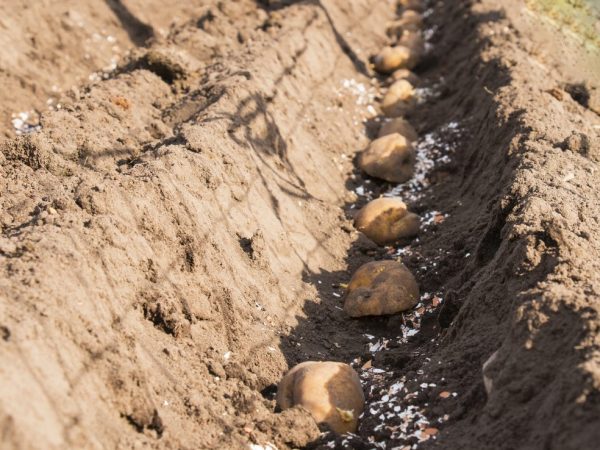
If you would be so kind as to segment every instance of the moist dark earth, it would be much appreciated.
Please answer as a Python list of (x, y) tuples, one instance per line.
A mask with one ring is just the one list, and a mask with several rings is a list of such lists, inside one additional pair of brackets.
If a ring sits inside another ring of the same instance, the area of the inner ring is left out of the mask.
[[(304, 448), (593, 449), (600, 440), (600, 192), (598, 188), (600, 153), (599, 55), (597, 45), (524, 4), (513, 0), (425, 2), (426, 54), (415, 69), (421, 101), (406, 117), (419, 132), (417, 179), (399, 187), (370, 179), (355, 168), (354, 157), (376, 137), (381, 121), (377, 108), (390, 80), (374, 73), (371, 57), (389, 42), (384, 25), (398, 15), (393, 2), (369, 0), (287, 1), (98, 2), (61, 0), (51, 7), (3, 5), (5, 19), (0, 19), (0, 109), (4, 139), (0, 144), (0, 440), (4, 449), (129, 448)], [(290, 367), (307, 360), (332, 360), (353, 364), (363, 382), (367, 403), (357, 434), (338, 436), (319, 428), (305, 409), (275, 409), (276, 384)], [(379, 259), (400, 259), (417, 277), (422, 297), (414, 311), (387, 317), (351, 320), (342, 310), (344, 287), (360, 264)], [(420, 236), (392, 247), (378, 248), (351, 225), (357, 210), (370, 199), (395, 192), (423, 219)], [(494, 386), (487, 394), (481, 366), (495, 353), (485, 372)], [(19, 112), (32, 112), (14, 125)]]

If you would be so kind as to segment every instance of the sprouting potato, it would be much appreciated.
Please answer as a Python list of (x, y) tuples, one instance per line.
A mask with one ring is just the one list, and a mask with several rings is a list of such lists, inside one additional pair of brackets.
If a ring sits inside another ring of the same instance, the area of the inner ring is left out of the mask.
[(410, 70), (406, 69), (398, 69), (392, 73), (391, 77), (393, 81), (397, 81), (403, 79), (408, 81), (414, 86), (420, 85), (420, 80), (418, 76)]
[(409, 142), (413, 142), (418, 140), (418, 134), (409, 122), (405, 119), (401, 117), (397, 117), (386, 121), (382, 125), (378, 133), (378, 137), (382, 137), (390, 134), (397, 133), (401, 135), (406, 138)]
[(383, 197), (371, 201), (360, 210), (354, 221), (355, 227), (378, 245), (384, 245), (391, 244), (403, 238), (413, 237), (418, 234), (420, 227), (420, 219), (418, 215), (408, 211), (405, 203), (398, 198), (389, 198)]
[(415, 306), (419, 300), (419, 290), (416, 280), (409, 270), (400, 261), (375, 261), (364, 264), (354, 274), (349, 284), (345, 298), (344, 309), (347, 314), (352, 317), (387, 315), (405, 311)]
[(358, 161), (359, 167), (370, 176), (390, 182), (401, 183), (406, 181), (412, 177), (416, 157), (414, 149), (408, 140), (397, 132), (374, 140), (359, 156)]
[(395, 82), (391, 85), (385, 95), (381, 104), (381, 108), (384, 114), (388, 117), (397, 117), (402, 115), (411, 110), (416, 105), (417, 101), (416, 93), (412, 84), (408, 81), (403, 79)]
[(374, 64), (375, 68), (378, 72), (386, 74), (391, 73), (398, 69), (403, 68), (412, 69), (416, 64), (418, 58), (417, 54), (407, 47), (401, 46), (388, 47), (388, 46), (383, 48), (381, 52), (374, 57)]
[(337, 433), (356, 432), (358, 424), (358, 418), (363, 413), (365, 399), (358, 375), (349, 365), (337, 362), (321, 362), (309, 361), (297, 365), (290, 370), (279, 383), (276, 400), (278, 405), (282, 410), (300, 405), (310, 412), (317, 423), (327, 424), (329, 428)]

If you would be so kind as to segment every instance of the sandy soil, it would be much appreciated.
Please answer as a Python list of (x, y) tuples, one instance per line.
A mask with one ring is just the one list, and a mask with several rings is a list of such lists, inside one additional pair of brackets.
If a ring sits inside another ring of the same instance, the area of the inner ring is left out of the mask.
[[(1, 113), (7, 139), (0, 147), (0, 439), (3, 448), (406, 448), (591, 449), (600, 438), (600, 318), (600, 193), (596, 187), (600, 159), (599, 50), (514, 0), (430, 3), (426, 16), (428, 53), (416, 69), (422, 101), (408, 117), (419, 131), (417, 177), (398, 187), (365, 178), (356, 169), (352, 158), (374, 138), (381, 123), (376, 108), (388, 82), (374, 74), (368, 59), (387, 42), (383, 25), (396, 15), (391, 2), (371, 0), (190, 2), (108, 1), (102, 3), (61, 1), (55, 10), (42, 3), (19, 10), (9, 1), (0, 22), (3, 45), (0, 53)], [(368, 404), (357, 435), (322, 433), (304, 409), (275, 412), (275, 385), (290, 366), (309, 359), (351, 362), (361, 376)], [(341, 311), (343, 287), (360, 263), (399, 257), (417, 276), (423, 298), (413, 312), (384, 318), (351, 320)], [(420, 237), (382, 250), (355, 231), (351, 223), (357, 208), (378, 195), (400, 194), (423, 219)], [(11, 127), (11, 113), (33, 109), (43, 113), (28, 126)], [(486, 372), (494, 385), (489, 397), (484, 388), (481, 365), (497, 352)], [(103, 66), (118, 53), (117, 68)]]
[(79, 90), (82, 84), (108, 77), (110, 72), (127, 58), (132, 49), (146, 46), (151, 39), (160, 40), (168, 35), (170, 28), (186, 23), (192, 18), (202, 17), (209, 5), (203, 0), (182, 1), (172, 0), (72, 0), (24, 2), (20, 0), (4, 0), (0, 5), (0, 119), (0, 137), (12, 137), (21, 130), (26, 131), (39, 124), (40, 114), (50, 109), (61, 109), (60, 99), (66, 93)]

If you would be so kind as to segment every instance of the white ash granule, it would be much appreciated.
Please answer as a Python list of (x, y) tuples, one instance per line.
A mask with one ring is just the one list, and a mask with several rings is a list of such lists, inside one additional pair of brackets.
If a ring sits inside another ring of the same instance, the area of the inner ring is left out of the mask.
[(415, 92), (417, 99), (418, 104), (422, 104), (434, 99), (438, 98), (440, 94), (439, 85), (435, 85), (430, 87), (426, 87), (416, 88)]
[(445, 214), (439, 211), (429, 211), (421, 216), (421, 222), (423, 226), (429, 226), (433, 224), (438, 224), (443, 222), (450, 214)]
[(250, 449), (253, 450), (277, 450), (277, 447), (274, 445), (270, 443), (266, 443), (265, 445), (251, 444), (249, 446)]
[(423, 36), (425, 40), (426, 41), (430, 41), (435, 34), (437, 32), (438, 28), (437, 26), (432, 26), (434, 27), (428, 28), (423, 32)]
[(41, 129), (41, 125), (39, 123), (39, 115), (33, 112), (20, 112), (12, 115), (11, 122), (16, 134), (19, 135), (23, 135), (33, 133), (38, 131)]
[(423, 12), (422, 16), (423, 18), (427, 18), (433, 14), (434, 13), (434, 9), (432, 8), (428, 8), (427, 10)]
[(344, 90), (349, 91), (350, 94), (356, 97), (356, 105), (361, 106), (365, 106), (372, 105), (377, 95), (377, 89), (371, 86), (366, 86), (362, 83), (360, 83), (353, 79), (343, 79), (341, 83)]
[(448, 164), (451, 160), (451, 156), (456, 148), (456, 138), (460, 136), (461, 131), (457, 122), (450, 122), (435, 132), (429, 133), (418, 140), (415, 148), (416, 152), (416, 160), (413, 179), (398, 185), (383, 195), (386, 196), (400, 196), (407, 202), (414, 202), (421, 198), (423, 190), (430, 186), (430, 175), (433, 169), (437, 166)]
[[(379, 93), (378, 87), (358, 82), (353, 79), (343, 79), (341, 82), (341, 87), (337, 91), (337, 97), (343, 97), (349, 94), (355, 97), (356, 110), (354, 111), (353, 122), (356, 125), (371, 120), (379, 121), (377, 110), (374, 106), (375, 100), (378, 97)], [(340, 106), (339, 110), (344, 110)]]

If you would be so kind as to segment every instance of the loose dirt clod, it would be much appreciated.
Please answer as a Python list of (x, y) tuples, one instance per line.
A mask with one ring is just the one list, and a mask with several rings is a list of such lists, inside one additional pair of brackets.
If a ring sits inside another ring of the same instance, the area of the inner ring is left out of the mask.
[(393, 243), (403, 238), (413, 237), (418, 233), (420, 225), (420, 220), (418, 215), (408, 211), (405, 203), (398, 198), (381, 197), (370, 202), (359, 211), (354, 223), (356, 228), (377, 244), (384, 245)]
[(381, 108), (385, 115), (389, 117), (398, 117), (413, 109), (417, 102), (416, 94), (414, 88), (410, 82), (406, 80), (399, 80), (392, 84), (385, 95), (381, 104)]
[(374, 140), (359, 156), (358, 161), (359, 167), (369, 175), (386, 181), (400, 183), (408, 180), (413, 175), (413, 168), (415, 161), (415, 152), (409, 141), (403, 136), (398, 133), (394, 133)]
[(375, 261), (364, 264), (354, 274), (349, 284), (344, 305), (345, 312), (352, 317), (387, 315), (405, 311), (415, 306), (419, 299), (419, 288), (415, 279), (411, 272), (400, 261)]
[(364, 408), (364, 396), (358, 375), (349, 365), (337, 362), (322, 362), (308, 361), (295, 366), (285, 375), (279, 384), (277, 394), (277, 404), (283, 410), (298, 405), (302, 406), (310, 412), (317, 423), (324, 423), (337, 433), (355, 432), (358, 425), (358, 419)]
[(418, 135), (416, 131), (409, 122), (405, 119), (401, 117), (397, 117), (387, 121), (383, 123), (378, 133), (378, 137), (386, 136), (390, 134), (397, 133), (405, 137), (408, 141), (413, 142), (418, 140)]
[(375, 56), (374, 61), (375, 70), (381, 73), (386, 74), (390, 73), (398, 69), (403, 68), (412, 69), (416, 64), (418, 56), (408, 48), (403, 46), (393, 46), (395, 47), (386, 46), (379, 54)]

